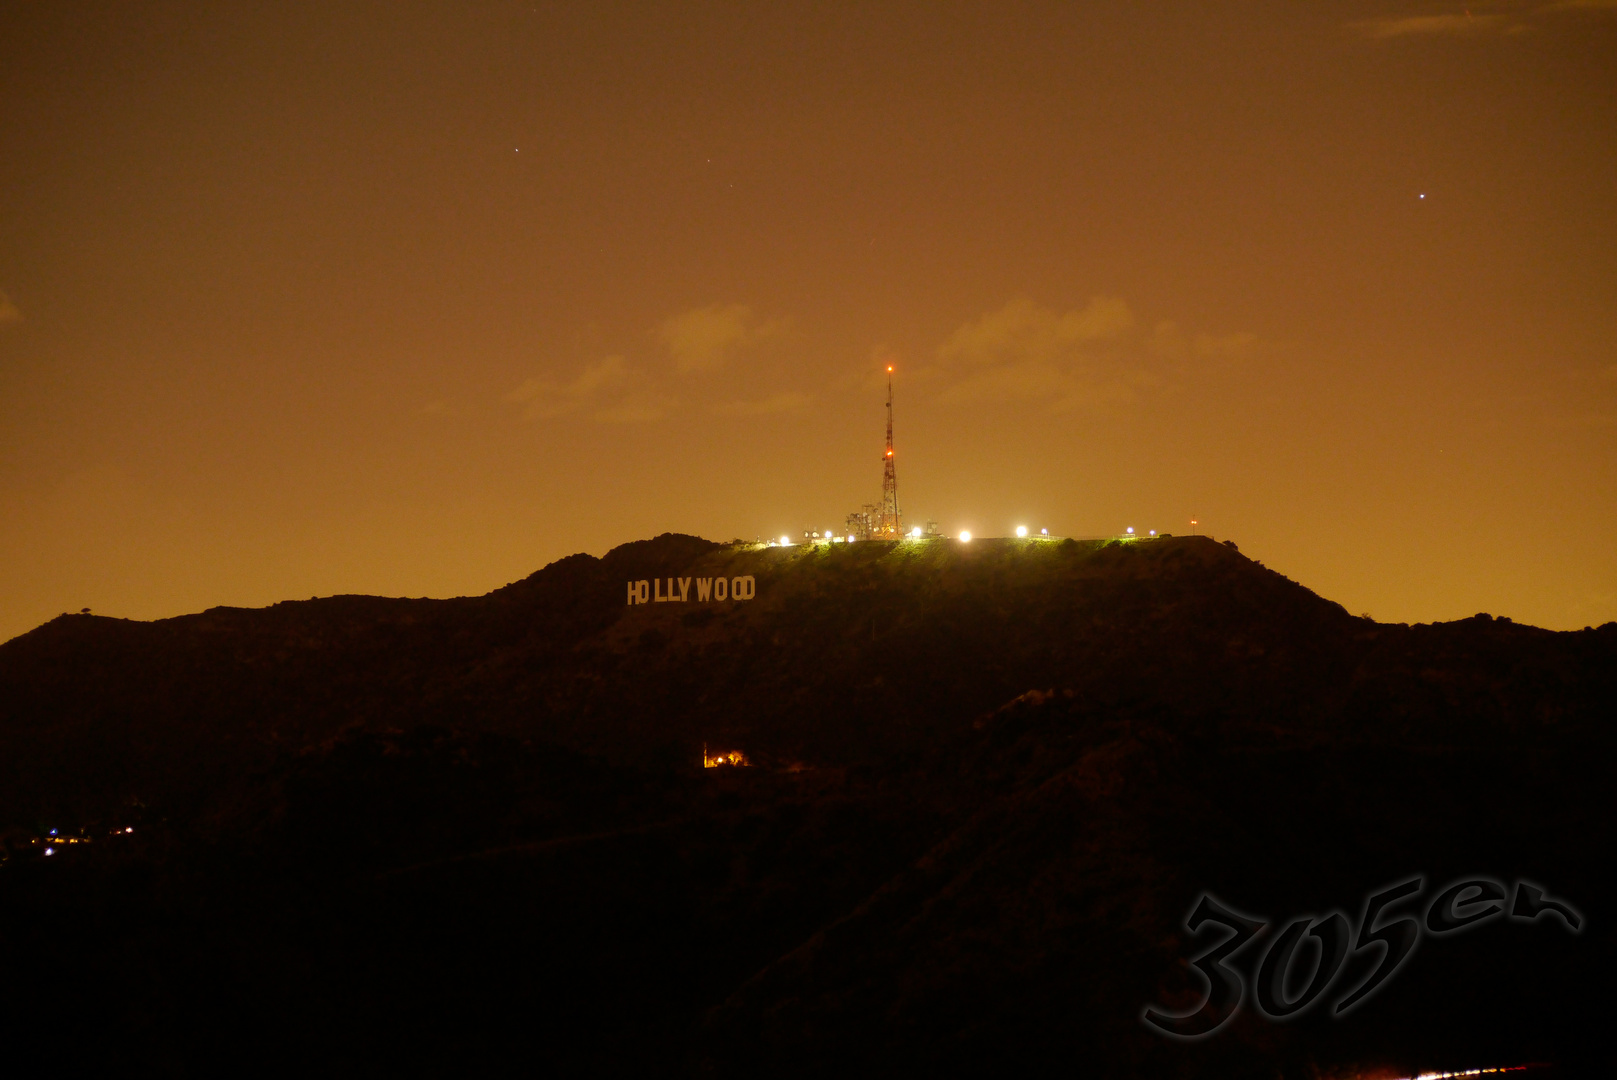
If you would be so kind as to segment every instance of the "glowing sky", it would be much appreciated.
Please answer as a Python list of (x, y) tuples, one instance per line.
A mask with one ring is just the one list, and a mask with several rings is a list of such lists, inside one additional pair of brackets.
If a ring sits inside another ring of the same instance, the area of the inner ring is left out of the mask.
[(1486, 611), (1561, 629), (1617, 617), (1617, 4), (1324, 3), (838, 4), (422, 4), (9, 4), (0, 15), (0, 640), (69, 609), (142, 618), (345, 591), (415, 596), (481, 593), (563, 557), (674, 529), (726, 540), (827, 528), (880, 494), (884, 365), (896, 365), (899, 499), (908, 517), (998, 536), (1023, 523), (1065, 535), (1201, 527), (1330, 598), (1383, 620), (1430, 621)]

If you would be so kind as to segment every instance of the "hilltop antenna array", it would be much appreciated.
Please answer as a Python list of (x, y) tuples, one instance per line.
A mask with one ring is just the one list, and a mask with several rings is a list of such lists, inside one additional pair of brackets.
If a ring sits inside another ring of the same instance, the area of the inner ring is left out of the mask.
[(881, 539), (899, 539), (902, 534), (902, 521), (897, 497), (893, 439), (892, 365), (887, 367), (886, 434), (882, 495), (880, 504), (865, 504), (857, 511), (848, 515), (846, 523), (847, 535), (851, 538), (860, 540)]
[(884, 539), (896, 539), (901, 535), (902, 529), (896, 489), (896, 478), (894, 458), (893, 431), (892, 366), (888, 365), (888, 389), (886, 407), (886, 442), (884, 460), (883, 491), (879, 526), (880, 534)]

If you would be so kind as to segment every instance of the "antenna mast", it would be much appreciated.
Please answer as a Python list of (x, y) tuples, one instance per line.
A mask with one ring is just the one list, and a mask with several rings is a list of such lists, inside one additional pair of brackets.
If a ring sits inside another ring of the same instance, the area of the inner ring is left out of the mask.
[(901, 520), (896, 491), (896, 477), (894, 461), (893, 430), (892, 366), (888, 365), (888, 380), (886, 442), (884, 461), (883, 491), (877, 535), (887, 539), (897, 539), (901, 534)]

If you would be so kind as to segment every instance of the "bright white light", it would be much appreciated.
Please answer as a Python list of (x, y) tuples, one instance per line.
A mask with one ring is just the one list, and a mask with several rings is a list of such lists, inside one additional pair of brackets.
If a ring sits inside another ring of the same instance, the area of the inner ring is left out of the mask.
[(45, 849), (44, 854), (46, 856), (50, 856), (54, 854), (54, 849), (49, 847)]
[(132, 834), (134, 828), (128, 827), (123, 832)]
[(1134, 532), (1132, 525), (1126, 529), (1126, 533), (1132, 535)]
[(1017, 537), (1026, 537), (1028, 532), (1027, 527), (1023, 526), (1016, 526), (1015, 532)]
[(847, 542), (855, 542), (855, 536), (850, 534), (846, 538)]
[(785, 536), (782, 536), (779, 542), (781, 546), (789, 546), (790, 542), (789, 537)]
[(969, 542), (971, 539), (971, 533), (967, 531), (960, 532), (958, 537), (961, 542)]
[(918, 538), (922, 536), (922, 530), (920, 526), (914, 526), (910, 533), (911, 537)]
[(1149, 530), (1149, 535), (1154, 536), (1156, 535), (1156, 530), (1152, 529), (1153, 530)]
[(1048, 528), (1041, 528), (1041, 535), (1048, 535)]

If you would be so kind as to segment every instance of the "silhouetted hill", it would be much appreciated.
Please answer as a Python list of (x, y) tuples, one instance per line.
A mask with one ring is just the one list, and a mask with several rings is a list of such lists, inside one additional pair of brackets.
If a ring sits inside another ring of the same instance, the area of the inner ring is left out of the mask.
[[(439, 601), (336, 597), (142, 623), (67, 615), (0, 646), (0, 810), (12, 857), (0, 871), (0, 959), (19, 974), (0, 1009), (16, 1025), (67, 1025), (80, 1057), (203, 1073), (242, 1039), (266, 1045), (265, 1065), (340, 1071), (477, 1064), (732, 1075), (982, 1071), (1012, 1063), (1117, 1075), (1319, 1075), (1336, 1067), (1609, 1062), (1594, 1033), (1610, 997), (1611, 703), (1617, 690), (1617, 624), (1566, 635), (1486, 617), (1413, 628), (1364, 620), (1211, 540), (906, 542), (762, 549), (665, 534), (594, 558), (576, 554), (487, 596)], [(1271, 919), (1358, 907), (1374, 888), (1416, 873), (1428, 890), (1466, 874), (1538, 882), (1589, 918), (1576, 936), (1548, 917), (1429, 940), (1381, 995), (1344, 1020), (1266, 1021), (1251, 1009), (1205, 1042), (1171, 1042), (1140, 1023), (1144, 1005), (1195, 1005), (1184, 919), (1201, 891)], [(753, 767), (701, 769), (702, 746), (745, 753)], [(703, 580), (755, 586), (751, 599), (698, 599)], [(45, 862), (36, 837), (86, 836)]]

